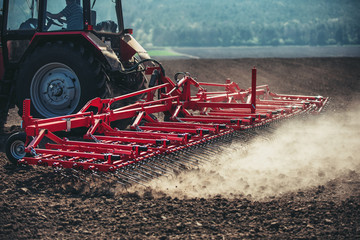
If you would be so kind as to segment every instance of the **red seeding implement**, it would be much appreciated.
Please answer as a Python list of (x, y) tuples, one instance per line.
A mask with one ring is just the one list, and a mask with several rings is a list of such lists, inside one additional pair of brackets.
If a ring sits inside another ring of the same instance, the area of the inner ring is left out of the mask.
[[(9, 159), (22, 164), (49, 166), (56, 168), (70, 168), (77, 171), (110, 172), (125, 185), (135, 182), (140, 183), (144, 180), (169, 173), (173, 170), (198, 164), (208, 159), (208, 155), (219, 151), (218, 146), (215, 142), (226, 142), (235, 136), (240, 136), (254, 129), (267, 126), (274, 122), (306, 113), (319, 113), (329, 99), (321, 96), (305, 96), (276, 94), (270, 91), (268, 85), (256, 86), (256, 69), (252, 69), (252, 86), (248, 89), (242, 89), (235, 83), (228, 80), (223, 84), (198, 82), (186, 73), (180, 73), (175, 75), (176, 83), (164, 76), (162, 67), (148, 67), (145, 72), (152, 75), (149, 88), (117, 97), (106, 99), (96, 98), (90, 101), (76, 114), (44, 119), (32, 118), (30, 111), (30, 100), (24, 100), (22, 127), (25, 133), (16, 133), (9, 138), (6, 149)], [(135, 97), (142, 98), (138, 101), (128, 106), (114, 107), (123, 101)], [(122, 122), (131, 123), (125, 130), (121, 130), (115, 127)], [(205, 87), (217, 87), (220, 91), (207, 91)], [(83, 138), (75, 137), (73, 132), (82, 132)], [(195, 95), (190, 94), (197, 88)]]

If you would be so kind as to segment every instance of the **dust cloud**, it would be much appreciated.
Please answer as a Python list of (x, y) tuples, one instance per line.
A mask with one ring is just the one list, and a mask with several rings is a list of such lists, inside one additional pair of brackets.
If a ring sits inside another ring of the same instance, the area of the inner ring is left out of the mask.
[(274, 133), (262, 135), (262, 132), (256, 137), (246, 143), (242, 142), (236, 142), (224, 148), (222, 154), (212, 157), (211, 161), (197, 169), (183, 172), (176, 176), (159, 178), (149, 183), (151, 190), (164, 193), (169, 196), (181, 198), (190, 197), (212, 197), (219, 194), (225, 197), (242, 196), (257, 199), (280, 195), (287, 192), (296, 191), (323, 184), (350, 171), (360, 172), (360, 106), (355, 111), (342, 113), (329, 112), (319, 116), (311, 116), (306, 119), (288, 121), (275, 128)]

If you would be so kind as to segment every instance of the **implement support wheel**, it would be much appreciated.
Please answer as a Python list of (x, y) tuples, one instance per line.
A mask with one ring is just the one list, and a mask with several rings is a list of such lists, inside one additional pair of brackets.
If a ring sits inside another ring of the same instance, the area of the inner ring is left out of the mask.
[(10, 162), (11, 163), (15, 165), (17, 164), (19, 159), (21, 159), (26, 156), (25, 147), (26, 138), (26, 134), (23, 132), (19, 132), (12, 134), (6, 141), (5, 148), (7, 157)]

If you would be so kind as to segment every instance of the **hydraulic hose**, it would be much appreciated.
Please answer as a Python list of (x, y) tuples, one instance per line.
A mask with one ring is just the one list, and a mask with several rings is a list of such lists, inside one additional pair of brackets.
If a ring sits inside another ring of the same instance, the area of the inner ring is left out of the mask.
[(132, 72), (137, 69), (140, 64), (147, 62), (153, 62), (157, 64), (157, 66), (158, 64), (161, 70), (161, 74), (164, 76), (165, 76), (165, 70), (161, 64), (161, 63), (154, 59), (144, 59), (140, 61), (133, 66), (129, 68), (124, 70), (125, 71), (121, 71), (123, 72), (121, 73), (128, 74)]

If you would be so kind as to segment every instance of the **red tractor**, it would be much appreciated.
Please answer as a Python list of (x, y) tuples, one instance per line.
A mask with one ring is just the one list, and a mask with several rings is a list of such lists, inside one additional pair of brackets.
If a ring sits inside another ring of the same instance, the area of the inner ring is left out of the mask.
[(75, 113), (89, 100), (95, 97), (103, 97), (111, 94), (110, 91), (115, 91), (117, 95), (136, 91), (145, 87), (146, 79), (142, 71), (147, 62), (152, 61), (147, 53), (131, 35), (132, 30), (124, 28), (121, 0), (29, 0), (15, 1), (3, 0), (3, 6), (1, 20), (0, 79), (0, 127), (5, 123), (9, 108), (16, 106), (23, 110), (23, 99), (31, 98), (31, 112), (34, 117), (45, 118)]

